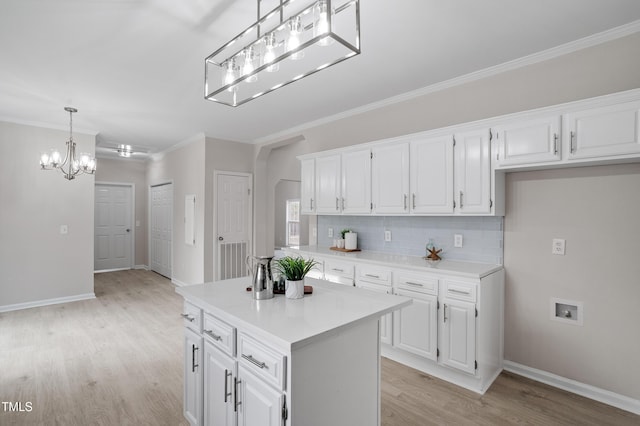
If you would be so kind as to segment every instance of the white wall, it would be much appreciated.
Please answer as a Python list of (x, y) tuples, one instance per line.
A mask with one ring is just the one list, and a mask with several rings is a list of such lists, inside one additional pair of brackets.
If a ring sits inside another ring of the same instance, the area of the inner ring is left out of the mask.
[[(41, 171), (39, 164), (40, 153), (55, 148), (62, 151), (69, 136), (67, 131), (46, 129), (37, 127), (0, 122), (0, 311), (8, 306), (60, 298), (84, 298), (93, 296), (94, 206), (94, 175), (82, 175), (71, 181), (66, 180), (59, 171)], [(95, 153), (95, 136), (73, 133), (79, 152)], [(68, 225), (68, 234), (62, 236), (59, 231), (60, 225)]]
[[(509, 244), (505, 234), (506, 302), (506, 360), (570, 376), (584, 383), (621, 393), (632, 398), (639, 398), (638, 377), (638, 334), (635, 328), (638, 323), (637, 307), (629, 306), (629, 300), (639, 300), (636, 290), (629, 299), (629, 282), (638, 285), (637, 260), (624, 256), (627, 261), (614, 261), (615, 268), (610, 269), (586, 251), (573, 252), (571, 261), (565, 258), (561, 280), (555, 281), (559, 260), (546, 255), (522, 256), (517, 252), (526, 243), (518, 237), (522, 233), (532, 236), (544, 226), (544, 253), (550, 251), (551, 232), (568, 235), (567, 252), (574, 250), (574, 244), (590, 241), (593, 226), (603, 223), (595, 217), (577, 227), (565, 222), (559, 228), (523, 213), (510, 220), (509, 216), (532, 204), (547, 192), (563, 197), (554, 187), (558, 181), (565, 189), (571, 181), (583, 192), (601, 180), (606, 183), (604, 192), (615, 192), (619, 184), (637, 198), (638, 186), (634, 177), (615, 177), (617, 168), (606, 168), (603, 173), (588, 167), (570, 178), (540, 179), (532, 178), (534, 189), (520, 193), (517, 188), (523, 186), (511, 177), (506, 201), (511, 205), (505, 221), (509, 220)], [(272, 198), (267, 202), (269, 209), (262, 224), (256, 229), (264, 229), (257, 244), (269, 249), (274, 238), (269, 232), (273, 222), (273, 188), (280, 179), (300, 180), (300, 170), (296, 155), (341, 147), (582, 99), (640, 87), (640, 34), (635, 34), (556, 58), (450, 88), (287, 135), (264, 144), (263, 151), (287, 138), (299, 137), (298, 141), (271, 150), (255, 179), (265, 184), (264, 192)], [(545, 308), (544, 319), (548, 318), (546, 304), (551, 293), (568, 297), (585, 298), (589, 325), (562, 332), (560, 327), (552, 326), (554, 336), (541, 336), (551, 329), (547, 326), (540, 326), (542, 311), (535, 314), (535, 322), (528, 321), (531, 311)], [(619, 236), (626, 227), (635, 238), (640, 234), (632, 221), (638, 217), (638, 203), (633, 203), (631, 212), (614, 216), (619, 223), (612, 234)], [(599, 287), (606, 292), (598, 305), (591, 301), (594, 285), (585, 288), (583, 268), (606, 281)], [(558, 206), (581, 221), (580, 212), (582, 208), (600, 209), (583, 205), (583, 201), (574, 196), (565, 198)], [(617, 318), (604, 324), (625, 327), (620, 330), (609, 328), (610, 336), (601, 342), (589, 334), (597, 330), (595, 336), (602, 336), (603, 329), (592, 324), (602, 318)], [(541, 284), (528, 276), (534, 267), (548, 281), (553, 279), (557, 286), (540, 288)], [(566, 337), (573, 351), (561, 351), (558, 346)], [(637, 245), (628, 242), (622, 246), (638, 255)], [(536, 349), (523, 341), (535, 336)], [(603, 233), (597, 232), (610, 245), (614, 243)], [(607, 193), (606, 202), (616, 202)], [(542, 351), (548, 351), (553, 355), (541, 356)], [(523, 261), (529, 265), (525, 270), (520, 265)], [(615, 364), (603, 368), (603, 363)], [(529, 297), (537, 301), (529, 303)]]
[[(147, 182), (148, 186), (169, 182), (173, 182), (173, 219), (172, 254), (172, 279), (180, 284), (195, 284), (204, 282), (204, 251), (205, 243), (204, 239), (205, 207), (205, 139), (203, 135), (195, 137), (187, 143), (165, 154), (162, 158), (149, 162), (147, 172)], [(195, 245), (187, 245), (184, 240), (185, 232), (184, 222), (185, 198), (187, 194), (195, 194), (196, 198), (195, 217), (195, 227), (196, 241)]]
[[(102, 158), (97, 161), (96, 182), (120, 183), (135, 184), (135, 215), (133, 224), (135, 232), (135, 239), (134, 262), (135, 266), (149, 266), (148, 257), (148, 212), (147, 208), (148, 192), (148, 187), (146, 179), (146, 162), (127, 159), (104, 159)], [(140, 225), (136, 227), (136, 221), (139, 221)]]

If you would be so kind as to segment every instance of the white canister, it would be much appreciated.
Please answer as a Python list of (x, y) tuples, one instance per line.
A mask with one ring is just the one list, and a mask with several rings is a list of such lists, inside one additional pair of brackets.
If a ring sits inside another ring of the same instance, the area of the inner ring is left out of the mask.
[(351, 232), (345, 234), (345, 249), (350, 250), (356, 250), (357, 248), (357, 233)]

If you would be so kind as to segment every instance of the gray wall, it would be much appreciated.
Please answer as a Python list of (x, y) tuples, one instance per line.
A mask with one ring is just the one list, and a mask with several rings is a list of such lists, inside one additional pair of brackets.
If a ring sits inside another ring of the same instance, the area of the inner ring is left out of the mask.
[[(640, 400), (640, 368), (637, 363), (640, 358), (640, 263), (638, 259), (640, 246), (640, 163), (546, 171), (512, 173), (507, 175), (507, 198), (504, 239), (506, 278), (505, 358), (522, 364), (605, 389)], [(584, 303), (583, 327), (550, 320), (551, 297)], [(566, 239), (566, 256), (551, 255), (552, 238)]]
[[(61, 298), (79, 298), (93, 295), (94, 207), (94, 175), (82, 175), (71, 181), (66, 180), (59, 171), (41, 171), (39, 165), (40, 153), (55, 148), (62, 152), (69, 137), (68, 131), (47, 129), (30, 126), (0, 122), (0, 197), (2, 205), (0, 211), (0, 311), (3, 306)], [(95, 137), (74, 132), (78, 152), (95, 153)], [(60, 225), (68, 225), (68, 234), (62, 236), (59, 232)]]
[[(575, 252), (575, 244), (590, 240), (593, 226), (600, 226), (601, 221), (593, 217), (578, 227), (564, 222), (558, 230), (550, 217), (547, 224), (524, 213), (510, 220), (516, 206), (533, 204), (536, 197), (548, 192), (566, 198), (558, 205), (581, 221), (580, 210), (586, 208), (582, 201), (554, 191), (555, 179), (534, 179), (549, 172), (532, 172), (536, 190), (521, 193), (515, 189), (514, 175), (510, 175), (507, 201), (510, 206), (505, 222), (509, 220), (509, 236), (505, 233), (506, 303), (506, 360), (550, 371), (634, 398), (640, 398), (638, 384), (638, 334), (633, 327), (638, 324), (637, 307), (628, 307), (628, 300), (638, 300), (637, 291), (629, 298), (629, 282), (638, 284), (638, 271), (631, 258), (628, 262), (616, 262), (614, 268), (586, 256), (586, 251)], [(263, 148), (278, 145), (283, 139), (301, 136), (293, 142), (273, 149), (255, 179), (265, 181), (265, 193), (271, 194), (279, 179), (300, 180), (299, 164), (295, 156), (506, 114), (640, 87), (640, 34), (635, 34), (556, 58), (391, 105), (291, 134), (265, 144)], [(580, 328), (574, 327), (567, 331), (557, 325), (548, 325), (548, 300), (552, 292), (559, 297), (584, 298), (587, 324)], [(594, 183), (617, 174), (618, 166), (604, 169), (604, 173), (588, 167), (561, 183), (573, 182), (584, 191)], [(601, 303), (595, 305), (582, 290), (585, 277), (581, 268), (587, 269), (592, 275), (607, 278)], [(540, 234), (545, 237), (531, 258), (531, 251), (518, 252), (519, 232), (532, 236), (543, 227), (549, 228)], [(615, 216), (612, 235), (617, 235), (626, 230), (637, 238), (639, 234), (631, 221), (638, 216), (636, 202), (635, 215)], [(603, 341), (591, 337), (590, 332), (603, 331), (593, 322), (606, 317), (619, 319), (619, 328), (609, 329), (610, 337)], [(551, 231), (555, 237), (567, 237), (567, 256), (549, 258)], [(268, 249), (274, 238), (268, 233), (273, 221), (273, 200), (261, 228), (265, 229), (258, 244)], [(633, 177), (619, 176), (607, 182), (611, 193), (619, 185), (636, 193), (638, 187)], [(540, 289), (540, 283), (528, 277), (534, 268), (562, 290)], [(559, 281), (554, 278), (559, 264), (566, 265), (570, 263)], [(559, 350), (564, 338), (568, 338), (571, 351)], [(633, 248), (637, 258), (637, 247), (626, 241), (625, 250)], [(536, 310), (535, 321), (528, 321), (531, 310)], [(543, 335), (551, 330), (555, 336), (548, 338)], [(542, 351), (548, 351), (554, 355), (541, 356)], [(529, 265), (525, 270), (520, 266), (521, 262)], [(539, 343), (534, 351), (532, 342)], [(633, 377), (637, 387), (631, 387)], [(604, 368), (604, 363), (615, 364)]]
[[(135, 184), (135, 212), (133, 225), (135, 232), (134, 264), (137, 266), (149, 266), (148, 257), (148, 216), (147, 203), (149, 190), (146, 179), (146, 162), (127, 159), (98, 159), (95, 180), (98, 182)], [(139, 221), (139, 226), (136, 225), (136, 221)]]

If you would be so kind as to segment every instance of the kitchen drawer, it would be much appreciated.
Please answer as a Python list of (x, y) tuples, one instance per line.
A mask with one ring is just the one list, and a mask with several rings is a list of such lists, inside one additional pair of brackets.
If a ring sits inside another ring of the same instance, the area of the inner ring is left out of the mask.
[(387, 286), (391, 286), (392, 282), (392, 274), (391, 270), (368, 265), (358, 265), (356, 268), (356, 282), (367, 282)]
[(184, 325), (189, 328), (198, 333), (202, 333), (202, 310), (198, 307), (189, 302), (185, 301), (184, 304), (182, 316)]
[(236, 329), (230, 325), (217, 318), (210, 314), (205, 313), (203, 320), (203, 335), (205, 339), (209, 341), (215, 346), (224, 352), (231, 356), (235, 356), (236, 342)]
[(349, 285), (354, 285), (355, 267), (353, 263), (333, 260), (334, 259), (326, 259), (324, 265), (324, 279), (328, 281)]
[(258, 376), (279, 389), (285, 390), (286, 376), (286, 359), (285, 355), (242, 333), (238, 333), (238, 355), (239, 362)]
[(472, 302), (476, 302), (476, 296), (477, 286), (475, 283), (471, 283), (458, 281), (444, 280), (443, 283), (443, 294), (446, 298), (465, 301)]
[(394, 283), (396, 287), (425, 294), (438, 295), (438, 279), (434, 277), (424, 274), (401, 271), (397, 271), (394, 275)]

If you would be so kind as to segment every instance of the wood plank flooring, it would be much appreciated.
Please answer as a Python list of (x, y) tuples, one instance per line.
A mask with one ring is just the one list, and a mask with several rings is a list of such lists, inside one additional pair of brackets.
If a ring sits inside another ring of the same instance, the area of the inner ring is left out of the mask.
[[(187, 425), (182, 415), (182, 301), (168, 280), (152, 272), (133, 270), (99, 274), (95, 276), (96, 299), (4, 313), (0, 313), (0, 401), (31, 403), (31, 412), (8, 412), (0, 404), (0, 425)], [(468, 425), (640, 425), (640, 417), (509, 373), (503, 373), (485, 395), (481, 396), (383, 358), (382, 371), (382, 426)]]

